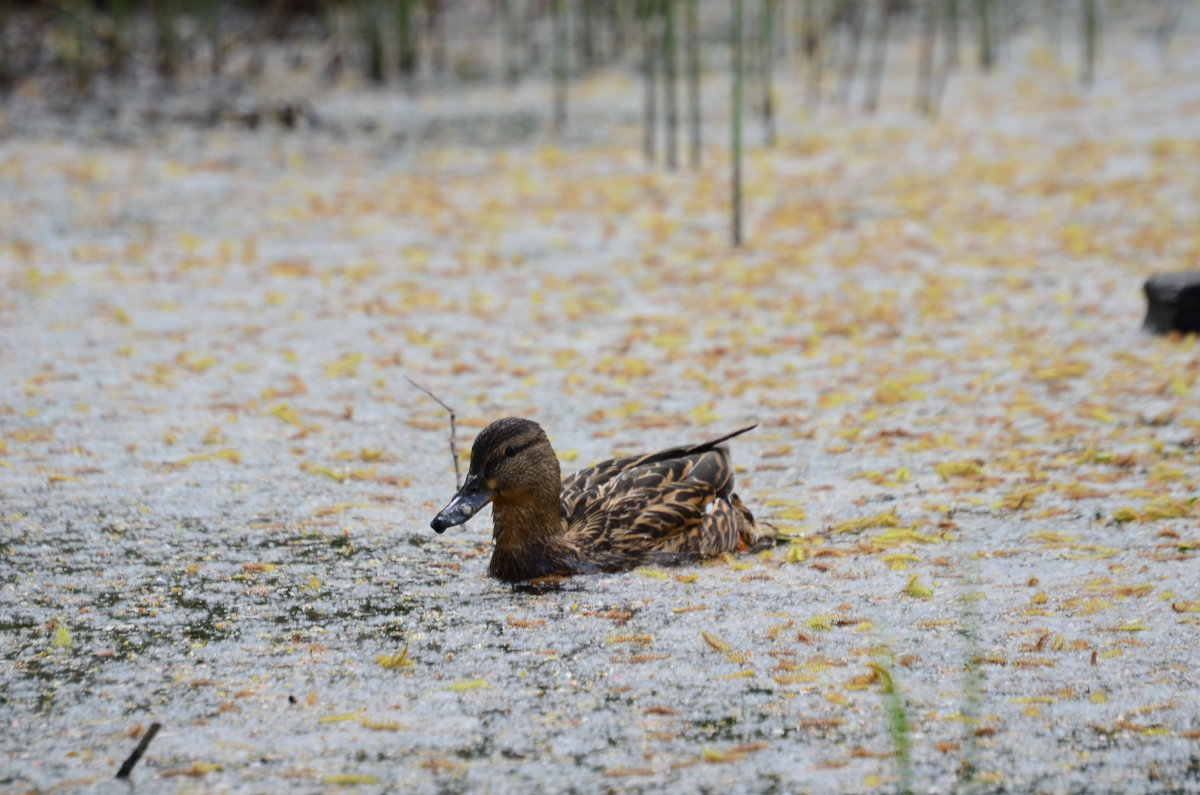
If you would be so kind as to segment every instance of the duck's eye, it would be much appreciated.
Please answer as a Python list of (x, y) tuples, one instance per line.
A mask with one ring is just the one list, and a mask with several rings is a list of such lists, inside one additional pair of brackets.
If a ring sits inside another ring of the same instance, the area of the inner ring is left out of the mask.
[(510, 458), (516, 455), (518, 451), (516, 445), (510, 444), (505, 448), (504, 452), (504, 456)]

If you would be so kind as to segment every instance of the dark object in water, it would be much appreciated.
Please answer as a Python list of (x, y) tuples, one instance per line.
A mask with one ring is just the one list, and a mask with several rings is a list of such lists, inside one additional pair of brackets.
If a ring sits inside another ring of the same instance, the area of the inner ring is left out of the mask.
[(116, 775), (117, 779), (127, 779), (135, 766), (145, 752), (148, 746), (160, 729), (162, 724), (153, 721), (134, 750), (122, 765)]
[(1156, 274), (1146, 281), (1144, 287), (1147, 299), (1147, 311), (1143, 326), (1147, 330), (1157, 334), (1164, 334), (1174, 331), (1183, 333), (1200, 332), (1200, 271), (1181, 271)]

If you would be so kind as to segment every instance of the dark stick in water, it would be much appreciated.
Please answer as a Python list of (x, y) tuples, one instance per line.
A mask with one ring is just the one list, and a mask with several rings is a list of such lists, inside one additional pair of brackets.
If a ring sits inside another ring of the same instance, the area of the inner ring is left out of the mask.
[(127, 779), (135, 766), (145, 752), (148, 746), (161, 728), (160, 722), (152, 722), (149, 727), (134, 750), (121, 766), (116, 775), (116, 779)]

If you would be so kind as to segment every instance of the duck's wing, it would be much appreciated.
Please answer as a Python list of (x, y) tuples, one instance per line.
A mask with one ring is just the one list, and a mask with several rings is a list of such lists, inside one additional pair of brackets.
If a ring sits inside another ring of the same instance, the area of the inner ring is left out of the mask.
[[(728, 457), (718, 445), (756, 428), (754, 424), (696, 445), (671, 448), (658, 452), (609, 460), (581, 470), (565, 478), (563, 482), (562, 499), (565, 513), (569, 517), (575, 513), (581, 504), (595, 499), (597, 490), (609, 490), (613, 481), (632, 473), (640, 473), (641, 480), (629, 488), (639, 488), (657, 478), (663, 483), (673, 482), (674, 472), (670, 466), (671, 462), (683, 460), (697, 455), (720, 450), (724, 461), (728, 466)], [(660, 470), (657, 465), (664, 465)], [(732, 479), (731, 470), (728, 477)]]
[(726, 449), (716, 446), (734, 434), (701, 445), (606, 463), (613, 466), (578, 495), (567, 513), (566, 541), (580, 550), (580, 558), (595, 561), (598, 568), (620, 568), (660, 559), (704, 556), (737, 549), (743, 528), (753, 520), (732, 494), (733, 470)]

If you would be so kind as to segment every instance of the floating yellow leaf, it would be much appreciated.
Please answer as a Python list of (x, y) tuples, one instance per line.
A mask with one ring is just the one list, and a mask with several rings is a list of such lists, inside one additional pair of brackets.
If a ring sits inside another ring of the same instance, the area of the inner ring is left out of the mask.
[(339, 502), (331, 505), (321, 507), (315, 511), (315, 515), (320, 517), (333, 515), (355, 508), (363, 508), (368, 506), (361, 503), (343, 502)]
[(789, 546), (785, 555), (785, 560), (790, 563), (795, 563), (802, 562), (808, 558), (808, 552), (804, 547), (793, 544)]
[(938, 464), (934, 467), (936, 473), (945, 481), (949, 480), (956, 477), (965, 478), (972, 477), (978, 477), (982, 475), (982, 467), (977, 461), (961, 460), (959, 461), (949, 461)]
[(1183, 518), (1191, 515), (1193, 505), (1161, 495), (1145, 506), (1139, 517), (1140, 521), (1146, 522), (1167, 519)]
[(408, 647), (407, 643), (402, 651), (393, 655), (380, 655), (375, 658), (376, 663), (386, 670), (411, 666), (413, 665), (413, 661), (408, 654)]
[(357, 375), (358, 367), (365, 358), (363, 354), (357, 353), (354, 353), (345, 355), (334, 361), (329, 363), (325, 367), (325, 372), (327, 376), (331, 378), (342, 377), (351, 377)]
[(293, 425), (301, 425), (302, 423), (298, 414), (285, 403), (279, 403), (267, 410), (267, 413), (288, 424)]
[(742, 678), (751, 678), (755, 675), (753, 670), (747, 669), (723, 675), (719, 678), (726, 680)]
[(730, 651), (731, 646), (718, 636), (705, 630), (701, 630), (701, 634), (705, 642), (713, 649), (722, 652)]
[(308, 473), (322, 475), (338, 482), (342, 482), (348, 478), (346, 474), (337, 471), (327, 466), (321, 465), (309, 465), (305, 468)]
[(447, 685), (445, 689), (456, 692), (460, 692), (483, 688), (487, 688), (489, 685), (484, 679), (465, 679), (463, 680), (457, 680)]
[(934, 592), (932, 588), (921, 583), (919, 574), (911, 577), (902, 591), (910, 597), (926, 599), (933, 596)]
[(1046, 491), (1048, 487), (1039, 485), (1018, 489), (1010, 493), (992, 505), (993, 510), (1000, 510), (1017, 511), (1026, 509), (1032, 505), (1036, 497)]
[(336, 713), (323, 716), (318, 719), (318, 723), (331, 723), (355, 721), (359, 720), (360, 714), (356, 712), (351, 713)]
[(51, 646), (55, 648), (62, 648), (67, 649), (72, 646), (72, 638), (70, 633), (64, 624), (58, 623), (53, 633), (51, 640)]
[(831, 533), (842, 533), (856, 531), (876, 527), (894, 527), (900, 525), (900, 521), (895, 513), (895, 509), (869, 516), (838, 522), (829, 529)]
[(877, 550), (889, 549), (904, 543), (916, 543), (927, 544), (938, 543), (944, 539), (940, 537), (921, 533), (911, 527), (899, 526), (887, 530), (871, 538), (871, 544)]
[(217, 361), (213, 357), (207, 356), (197, 356), (193, 354), (185, 352), (178, 355), (175, 360), (177, 364), (193, 372), (199, 373), (207, 370), (216, 365)]
[(334, 774), (323, 777), (323, 783), (334, 785), (345, 785), (374, 784), (378, 783), (378, 779), (374, 776), (365, 774)]
[(662, 570), (658, 568), (646, 567), (639, 567), (634, 569), (634, 573), (653, 579), (662, 580), (668, 579), (668, 575)]
[(891, 570), (905, 570), (910, 563), (915, 563), (919, 560), (915, 555), (898, 553), (882, 556), (883, 561)]
[(1148, 483), (1155, 484), (1184, 479), (1186, 476), (1183, 470), (1168, 465), (1160, 461), (1154, 465), (1148, 478)]

